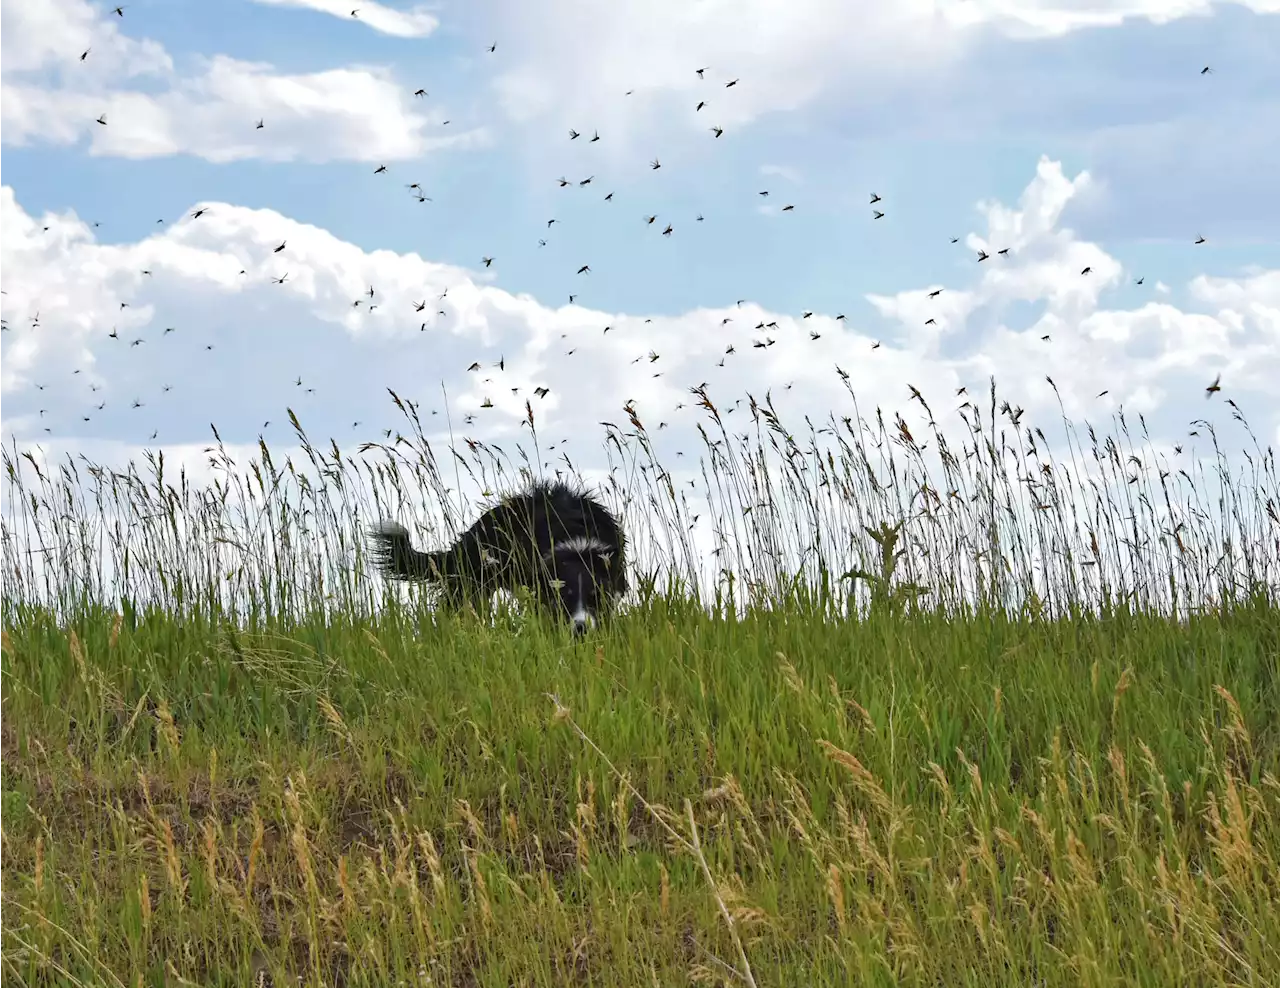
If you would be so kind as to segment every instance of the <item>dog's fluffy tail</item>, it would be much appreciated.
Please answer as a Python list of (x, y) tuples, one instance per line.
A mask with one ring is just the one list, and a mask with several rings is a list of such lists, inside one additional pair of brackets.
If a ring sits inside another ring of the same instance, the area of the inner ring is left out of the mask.
[(369, 531), (372, 560), (385, 576), (393, 579), (418, 581), (436, 579), (441, 571), (435, 555), (415, 549), (412, 545), (409, 530), (397, 522), (383, 521), (373, 526)]

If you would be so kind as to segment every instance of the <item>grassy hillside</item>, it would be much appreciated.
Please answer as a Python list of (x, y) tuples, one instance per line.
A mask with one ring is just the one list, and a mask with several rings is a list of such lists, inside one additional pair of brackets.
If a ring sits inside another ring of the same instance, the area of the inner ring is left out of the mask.
[[(64, 631), (36, 613), (6, 631), (4, 748), (5, 968), (29, 982), (54, 983), (58, 966), (87, 983), (182, 983), (245, 984), (258, 969), (315, 984), (670, 984), (740, 962), (716, 895), (730, 914), (758, 984), (1266, 984), (1280, 976), (1280, 795), (1276, 717), (1277, 612), (1261, 606), (1180, 626), (1143, 617), (1047, 624), (919, 619), (818, 626), (775, 613), (730, 624), (663, 610), (632, 617), (596, 644), (574, 649), (557, 636), (394, 620), (246, 633), (153, 617), (128, 630), (105, 613)], [(710, 876), (689, 853), (691, 811)]]
[[(723, 489), (745, 504), (794, 485), (792, 520), (826, 497), (822, 529), (864, 527), (853, 565), (820, 565), (788, 583), (762, 564), (760, 546), (804, 545), (807, 529), (707, 501), (758, 542), (737, 549), (736, 577), (695, 601), (672, 570), (642, 573), (640, 597), (611, 625), (579, 644), (564, 629), (514, 612), (434, 617), (427, 602), (293, 582), (295, 596), (243, 576), (268, 542), (319, 517), (294, 486), (292, 516), (267, 496), (254, 503), (166, 488), (42, 468), (35, 487), (10, 487), (3, 653), (3, 959), (5, 984), (614, 985), (1262, 985), (1280, 983), (1280, 614), (1275, 597), (1275, 466), (1232, 475), (1211, 512), (1201, 475), (1174, 489), (1158, 450), (1111, 486), (1081, 473), (1021, 511), (1019, 472), (1002, 457), (965, 457), (964, 495), (954, 477), (912, 478), (912, 449), (898, 445), (900, 488), (944, 492), (921, 510), (899, 511), (865, 487), (822, 484), (823, 457), (759, 478), (749, 458), (727, 465)], [(970, 606), (948, 605), (941, 587), (994, 546), (1009, 563), (973, 586)], [(289, 575), (357, 529), (331, 528), (270, 565)], [(76, 543), (65, 566), (36, 570), (14, 546)], [(94, 553), (117, 559), (110, 576), (130, 591), (111, 598), (80, 563)], [(218, 560), (210, 531), (237, 522), (240, 575)], [(682, 516), (653, 510), (650, 564)], [(151, 505), (163, 509), (125, 540), (122, 519)], [(1054, 576), (1094, 570), (1094, 588)], [(997, 532), (989, 505), (1010, 491)], [(1134, 557), (1108, 531), (1151, 549)], [(257, 462), (244, 475), (288, 475)]]

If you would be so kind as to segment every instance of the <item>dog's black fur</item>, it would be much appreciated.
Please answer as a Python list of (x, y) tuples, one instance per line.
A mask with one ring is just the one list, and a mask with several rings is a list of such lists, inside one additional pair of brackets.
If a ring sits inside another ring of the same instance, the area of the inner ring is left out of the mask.
[(384, 522), (370, 530), (372, 557), (385, 576), (393, 579), (435, 582), (446, 605), (458, 607), (469, 602), (483, 610), (496, 590), (530, 589), (545, 607), (570, 619), (576, 635), (582, 633), (626, 591), (625, 539), (617, 519), (590, 494), (562, 483), (538, 481), (511, 495), (486, 512), (448, 548), (437, 552), (424, 552), (413, 548), (408, 530), (394, 522)]

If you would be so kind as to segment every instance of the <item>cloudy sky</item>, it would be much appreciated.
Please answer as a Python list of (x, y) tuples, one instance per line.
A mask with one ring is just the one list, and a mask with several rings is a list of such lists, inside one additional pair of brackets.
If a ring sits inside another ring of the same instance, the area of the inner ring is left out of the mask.
[[(1154, 433), (1172, 443), (1201, 415), (1228, 422), (1227, 396), (1237, 401), (1266, 443), (1280, 434), (1280, 0), (612, 0), (448, 0), (416, 5), (400, 0), (134, 0), (120, 8), (77, 0), (2, 0), (3, 430), (6, 441), (118, 463), (156, 446), (194, 464), (215, 425), (228, 443), (292, 445), (287, 406), (313, 435), (352, 448), (401, 423), (385, 389), (420, 402), (428, 429), (514, 443), (530, 401), (544, 444), (566, 439), (583, 466), (603, 461), (601, 420), (622, 421), (629, 400), (669, 453), (694, 449), (698, 416), (687, 389), (703, 382), (721, 405), (771, 390), (785, 422), (851, 412), (836, 367), (846, 370), (863, 408), (909, 411), (910, 383), (945, 410), (992, 375), (1030, 421), (1056, 418), (1051, 373), (1073, 419), (1105, 424), (1118, 409), (1144, 413)], [(1203, 389), (1220, 373), (1223, 392), (1207, 401)]]

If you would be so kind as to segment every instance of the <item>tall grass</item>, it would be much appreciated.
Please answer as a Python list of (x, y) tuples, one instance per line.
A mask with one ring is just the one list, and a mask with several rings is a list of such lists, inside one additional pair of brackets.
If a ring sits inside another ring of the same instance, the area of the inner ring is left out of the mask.
[(362, 530), (377, 517), (400, 517), (433, 545), (464, 527), (483, 498), (550, 470), (580, 476), (572, 461), (545, 462), (532, 410), (525, 447), (470, 441), (437, 457), (412, 404), (392, 395), (405, 417), (404, 432), (351, 453), (311, 443), (298, 421), (295, 453), (208, 447), (211, 483), (195, 483), (157, 454), (119, 471), (7, 449), (3, 544), (3, 960), (6, 982), (37, 984), (760, 984), (1266, 984), (1280, 982), (1280, 493), (1273, 451), (1261, 449), (1240, 416), (1244, 466), (1233, 465), (1207, 421), (1185, 452), (1152, 443), (1144, 423), (1117, 416), (1110, 436), (1061, 421), (1059, 451), (991, 386), (982, 406), (965, 402), (960, 433), (946, 433), (921, 395), (922, 424), (858, 412), (791, 430), (768, 398), (746, 400), (747, 430), (699, 389), (701, 457), (668, 467), (634, 406), (606, 434), (607, 472), (588, 476), (624, 518), (635, 552), (636, 592), (616, 620), (584, 645), (519, 605), (492, 618), (432, 612), (428, 597), (396, 591), (365, 573)]
[[(855, 412), (817, 425), (806, 419), (802, 441), (780, 421), (770, 400), (749, 399), (750, 428), (734, 435), (707, 392), (693, 389), (706, 420), (697, 426), (705, 449), (698, 466), (681, 475), (663, 466), (635, 408), (626, 407), (628, 429), (608, 423), (603, 494), (626, 521), (645, 588), (675, 588), (709, 608), (803, 606), (807, 612), (836, 617), (870, 604), (889, 550), (896, 574), (935, 609), (955, 614), (976, 608), (1066, 614), (1119, 606), (1180, 616), (1280, 584), (1280, 488), (1273, 449), (1262, 449), (1238, 411), (1233, 414), (1249, 438), (1243, 470), (1232, 467), (1209, 422), (1192, 423), (1210, 449), (1196, 457), (1154, 445), (1141, 418), (1136, 437), (1122, 413), (1114, 434), (1100, 437), (1090, 425), (1084, 438), (1064, 416), (1065, 452), (1054, 452), (1041, 429), (1022, 424), (1022, 410), (998, 401), (993, 381), (987, 409), (965, 402), (961, 443), (948, 442), (922, 395), (930, 433), (919, 441), (900, 414), (891, 427), (878, 409), (870, 422)], [(3, 561), (9, 599), (60, 609), (120, 602), (178, 613), (207, 608), (231, 620), (293, 617), (331, 612), (368, 614), (386, 595), (363, 565), (363, 531), (383, 516), (409, 518), (427, 542), (452, 538), (481, 508), (476, 496), (489, 497), (540, 473), (536, 429), (533, 452), (469, 440), (439, 461), (413, 406), (393, 394), (407, 427), (386, 443), (365, 443), (356, 454), (313, 443), (291, 412), (299, 450), (278, 464), (264, 441), (243, 465), (218, 438), (206, 451), (214, 482), (197, 486), (167, 470), (162, 452), (118, 471), (72, 460), (42, 464), (30, 450), (7, 449)], [(550, 470), (582, 480), (566, 456)]]

